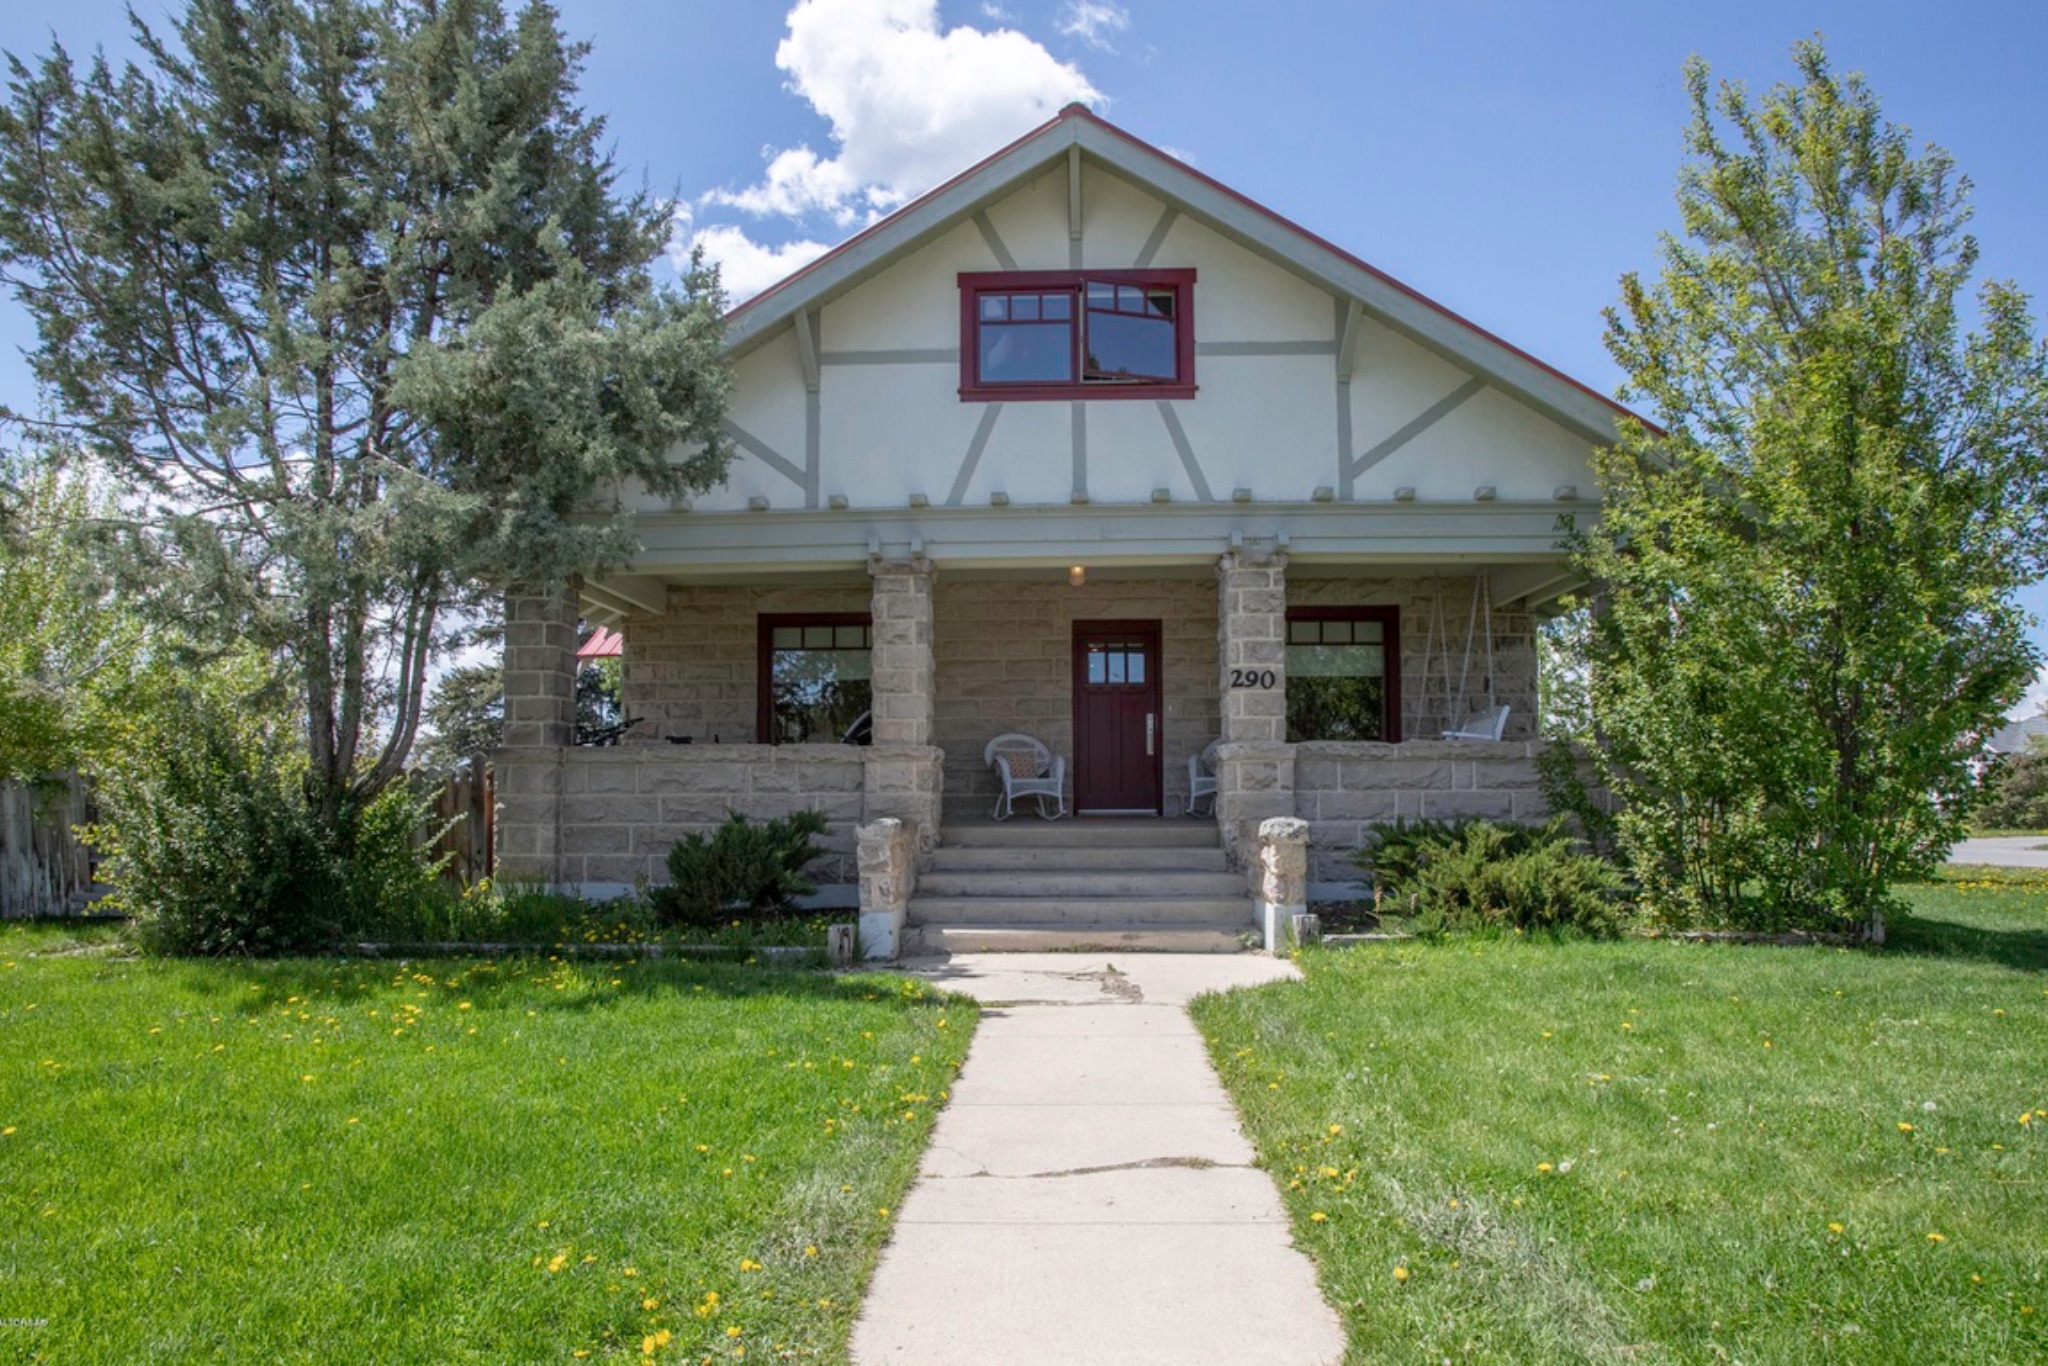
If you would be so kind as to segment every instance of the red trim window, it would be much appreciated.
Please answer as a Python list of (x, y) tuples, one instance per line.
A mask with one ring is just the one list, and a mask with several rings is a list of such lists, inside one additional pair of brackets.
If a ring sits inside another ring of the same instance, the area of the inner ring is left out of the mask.
[(866, 613), (810, 613), (806, 614), (759, 614), (757, 632), (757, 735), (761, 742), (774, 745), (813, 742), (867, 743), (871, 728), (871, 616)]
[(1193, 269), (1126, 271), (1028, 271), (961, 274), (961, 397), (971, 400), (1192, 397), (1194, 393)]
[(1352, 606), (1348, 607), (1296, 607), (1287, 609), (1287, 741), (1293, 743), (1308, 741), (1399, 741), (1401, 737), (1401, 679), (1398, 608)]

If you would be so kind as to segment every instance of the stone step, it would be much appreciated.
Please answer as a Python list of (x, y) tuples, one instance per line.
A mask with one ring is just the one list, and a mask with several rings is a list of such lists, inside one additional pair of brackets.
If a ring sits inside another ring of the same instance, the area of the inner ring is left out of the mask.
[(1186, 871), (1176, 866), (1120, 871), (1109, 869), (1074, 869), (1062, 859), (1049, 855), (1039, 866), (1027, 869), (928, 870), (918, 878), (917, 894), (930, 897), (1067, 898), (1083, 901), (1108, 901), (1129, 898), (1167, 898), (1190, 897), (1245, 898), (1248, 894), (1244, 877), (1227, 872)]
[(931, 853), (927, 872), (974, 872), (1004, 870), (1061, 870), (1078, 872), (1088, 870), (1212, 873), (1228, 871), (1226, 855), (1221, 848), (1036, 847), (972, 846), (959, 848), (942, 846)]
[(1079, 849), (1083, 848), (1206, 849), (1221, 848), (1220, 833), (1212, 820), (1145, 819), (1096, 821), (1071, 817), (1049, 822), (1021, 814), (1009, 821), (941, 826), (940, 848), (994, 848)]
[(1234, 896), (1128, 897), (1111, 899), (1011, 896), (926, 896), (921, 891), (908, 903), (907, 914), (910, 924), (990, 924), (1009, 923), (1079, 927), (1101, 924), (1131, 924), (1195, 927), (1249, 927), (1252, 920), (1251, 901), (1241, 892)]
[(1082, 926), (1020, 922), (1000, 924), (933, 924), (909, 926), (904, 939), (907, 955), (997, 952), (1096, 951), (1207, 953), (1238, 953), (1247, 949), (1239, 928), (1188, 928), (1113, 923)]

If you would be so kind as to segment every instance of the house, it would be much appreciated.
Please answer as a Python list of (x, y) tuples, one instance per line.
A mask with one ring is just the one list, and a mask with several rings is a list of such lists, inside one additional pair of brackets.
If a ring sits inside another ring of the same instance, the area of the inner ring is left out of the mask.
[[(564, 587), (515, 589), (508, 599), (506, 748), (499, 760), (503, 872), (600, 893), (659, 877), (672, 841), (735, 810), (763, 817), (816, 806), (831, 818), (829, 881), (847, 904), (858, 894), (868, 952), (972, 943), (1065, 942), (1027, 908), (1082, 920), (1090, 942), (1234, 946), (1258, 899), (1269, 914), (1347, 876), (1364, 824), (1400, 815), (1535, 818), (1543, 808), (1535, 786), (1535, 620), (1574, 580), (1558, 549), (1560, 514), (1595, 515), (1589, 449), (1614, 440), (1623, 411), (1599, 394), (1077, 105), (732, 312), (726, 340), (736, 379), (729, 432), (739, 452), (725, 486), (687, 503), (641, 501), (637, 560)], [(1034, 734), (1065, 760), (1070, 821), (988, 824), (997, 789), (983, 747), (1006, 731)], [(570, 749), (578, 618), (622, 638), (624, 712), (641, 722), (618, 748)], [(1216, 741), (1214, 809), (1187, 820), (1191, 758)], [(1469, 714), (1506, 707), (1499, 740), (1444, 740)], [(1179, 904), (1208, 935), (1171, 936)], [(869, 717), (872, 744), (840, 742)], [(1106, 811), (1154, 818), (1089, 824)]]

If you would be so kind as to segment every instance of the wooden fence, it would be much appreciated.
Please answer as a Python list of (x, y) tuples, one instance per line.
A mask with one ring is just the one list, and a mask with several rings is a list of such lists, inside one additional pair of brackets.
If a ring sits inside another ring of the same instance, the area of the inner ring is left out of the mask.
[(73, 914), (85, 909), (95, 895), (93, 856), (75, 832), (94, 818), (88, 785), (78, 775), (66, 775), (37, 783), (0, 781), (0, 918)]
[(487, 769), (481, 772), (451, 776), (435, 795), (427, 835), (433, 839), (433, 855), (448, 857), (442, 876), (466, 886), (490, 875), (495, 866), (495, 808), (493, 775)]

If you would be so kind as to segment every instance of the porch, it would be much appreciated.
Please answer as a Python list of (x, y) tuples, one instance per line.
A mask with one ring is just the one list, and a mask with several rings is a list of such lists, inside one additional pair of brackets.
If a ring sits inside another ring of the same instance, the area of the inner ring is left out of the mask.
[[(1286, 553), (1268, 546), (1168, 564), (938, 569), (923, 556), (871, 557), (864, 575), (757, 576), (750, 581), (638, 582), (626, 598), (615, 581), (509, 598), (506, 749), (499, 755), (502, 871), (602, 896), (663, 879), (670, 845), (737, 812), (762, 819), (815, 808), (827, 816), (826, 856), (813, 871), (825, 901), (874, 913), (869, 947), (901, 948), (921, 876), (947, 873), (933, 852), (988, 816), (998, 792), (982, 749), (998, 733), (1028, 732), (1068, 761), (1068, 809), (1151, 813), (1158, 828), (1199, 828), (1232, 876), (1249, 926), (1258, 824), (1275, 816), (1304, 822), (1308, 895), (1341, 895), (1359, 875), (1348, 859), (1371, 822), (1403, 816), (1539, 817), (1535, 771), (1535, 604), (1527, 593), (1504, 600), (1468, 566), (1319, 564), (1291, 571)], [(601, 620), (624, 638), (623, 712), (636, 723), (615, 749), (571, 746), (577, 622)], [(1482, 697), (1509, 708), (1501, 742), (1433, 739)], [(1025, 811), (1011, 823), (1017, 848), (1052, 874), (1070, 840)], [(1218, 793), (1188, 820), (1189, 759), (1215, 741)], [(1049, 894), (1093, 905), (1118, 896), (1078, 887)], [(871, 744), (839, 741), (865, 719)], [(1204, 907), (1205, 926), (1220, 928), (1220, 908)], [(1098, 924), (1121, 923), (1113, 907), (1097, 911)]]

